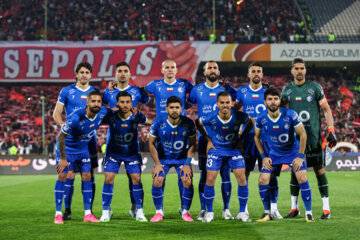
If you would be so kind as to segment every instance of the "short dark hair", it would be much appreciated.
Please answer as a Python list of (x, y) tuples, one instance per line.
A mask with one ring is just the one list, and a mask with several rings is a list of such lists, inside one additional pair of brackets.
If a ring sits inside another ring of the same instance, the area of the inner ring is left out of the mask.
[(116, 97), (116, 101), (118, 102), (119, 98), (122, 97), (130, 97), (131, 101), (132, 100), (132, 96), (126, 91), (122, 91), (118, 93)]
[(168, 106), (172, 103), (179, 103), (182, 107), (182, 102), (180, 98), (176, 96), (172, 96), (168, 98), (166, 102), (166, 106)]
[(218, 63), (217, 62), (213, 60), (211, 60), (207, 61), (204, 65), (203, 68), (204, 72), (206, 69), (206, 65), (208, 65), (208, 63), (216, 63), (218, 66)]
[(90, 91), (87, 95), (87, 99), (88, 99), (92, 96), (96, 96), (97, 95), (101, 97), (103, 96), (101, 95), (100, 91), (96, 90), (94, 90)]
[(128, 63), (124, 62), (119, 62), (118, 64), (117, 62), (116, 68), (114, 69), (116, 69), (121, 66), (125, 66), (129, 68), (130, 71), (130, 67)]
[(249, 71), (251, 67), (255, 66), (263, 68), (263, 66), (258, 62), (254, 62), (250, 63), (250, 65), (248, 67), (248, 71)]
[(303, 63), (305, 66), (305, 61), (301, 58), (296, 58), (292, 60), (291, 64), (291, 68), (293, 68), (296, 63)]
[(266, 89), (266, 90), (264, 94), (264, 97), (265, 101), (268, 95), (275, 96), (279, 96), (277, 97), (281, 98), (281, 95), (279, 90), (275, 88), (270, 88)]
[(223, 92), (218, 93), (217, 98), (217, 102), (219, 99), (219, 97), (226, 96), (230, 96), (231, 98), (231, 94), (230, 93), (226, 91), (221, 91)]
[(76, 67), (75, 71), (77, 74), (82, 67), (83, 67), (89, 70), (91, 74), (92, 72), (92, 67), (90, 63), (86, 62), (83, 62), (79, 63)]

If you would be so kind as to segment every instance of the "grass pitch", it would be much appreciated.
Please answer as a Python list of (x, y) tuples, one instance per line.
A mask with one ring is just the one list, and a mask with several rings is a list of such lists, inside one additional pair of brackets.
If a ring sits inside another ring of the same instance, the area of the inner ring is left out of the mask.
[[(221, 219), (222, 201), (219, 175), (216, 186), (216, 197), (214, 203), (215, 221), (210, 223), (204, 223), (196, 221), (192, 223), (183, 222), (178, 212), (180, 201), (175, 174), (169, 174), (166, 184), (164, 197), (165, 219), (159, 223), (140, 223), (130, 218), (129, 213), (130, 203), (128, 189), (128, 181), (124, 174), (118, 175), (115, 182), (112, 206), (115, 215), (109, 223), (82, 223), (84, 212), (83, 210), (80, 177), (76, 177), (72, 209), (72, 221), (65, 221), (65, 225), (57, 225), (53, 223), (55, 210), (54, 203), (54, 187), (56, 176), (50, 175), (0, 176), (0, 239), (144, 239), (288, 239), (292, 238), (305, 239), (359, 239), (360, 219), (360, 172), (327, 172), (330, 188), (331, 220), (321, 220), (322, 203), (317, 186), (316, 179), (313, 172), (308, 173), (313, 195), (313, 212), (316, 222), (306, 224), (304, 216), (304, 207), (301, 201), (300, 208), (301, 216), (294, 219), (275, 220), (270, 222), (260, 223), (254, 222), (263, 214), (263, 207), (259, 196), (257, 183), (258, 173), (254, 173), (250, 176), (249, 187), (249, 210), (253, 223), (244, 223), (236, 221), (225, 221)], [(289, 181), (290, 177), (289, 172), (284, 172), (279, 179), (279, 197), (278, 206), (281, 214), (285, 217), (290, 207)], [(151, 188), (152, 180), (150, 174), (143, 174), (142, 179), (145, 193), (144, 206), (144, 211), (148, 219), (152, 217), (155, 211), (151, 196)], [(103, 175), (96, 175), (97, 186), (93, 212), (100, 219), (102, 209), (101, 202), (101, 193), (104, 179)], [(195, 193), (191, 210), (192, 216), (196, 217), (200, 210), (197, 189), (199, 174), (194, 175)], [(238, 214), (237, 187), (233, 176), (233, 189), (230, 209), (234, 217)]]

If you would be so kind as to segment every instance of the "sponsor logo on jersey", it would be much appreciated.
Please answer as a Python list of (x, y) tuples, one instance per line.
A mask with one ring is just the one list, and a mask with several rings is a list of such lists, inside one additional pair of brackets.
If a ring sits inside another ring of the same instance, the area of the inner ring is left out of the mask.
[(279, 129), (279, 125), (273, 125), (273, 129), (278, 130)]
[(297, 97), (296, 96), (295, 101), (302, 101), (302, 98), (301, 97)]
[(216, 93), (214, 92), (212, 92), (208, 94), (210, 95), (208, 96), (212, 97), (216, 97)]
[(128, 126), (128, 124), (124, 123), (122, 125), (121, 123), (121, 128), (127, 128)]
[(88, 127), (91, 128), (92, 128), (96, 125), (94, 124), (92, 124)]
[(167, 87), (167, 91), (170, 92), (174, 91), (173, 90), (173, 87)]
[(178, 132), (176, 131), (171, 131), (171, 135), (174, 135), (172, 136), (177, 135), (178, 135)]
[(81, 95), (81, 99), (87, 99), (87, 96), (85, 95)]
[(259, 98), (259, 95), (257, 94), (252, 94), (252, 98)]

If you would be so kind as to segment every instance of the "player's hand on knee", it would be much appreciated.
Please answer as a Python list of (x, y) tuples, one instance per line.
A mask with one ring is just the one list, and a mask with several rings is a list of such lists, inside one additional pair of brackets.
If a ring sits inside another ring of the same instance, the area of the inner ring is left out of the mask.
[(206, 153), (208, 154), (209, 150), (212, 149), (216, 150), (216, 149), (212, 141), (210, 140), (208, 140)]
[(192, 171), (190, 166), (185, 165), (181, 168), (180, 173), (180, 174), (184, 173), (185, 180), (186, 179), (191, 179), (192, 177)]
[(272, 159), (268, 157), (265, 157), (263, 160), (263, 168), (270, 171), (272, 168)]
[(165, 176), (165, 173), (161, 165), (162, 164), (157, 164), (159, 165), (155, 165), (154, 169), (153, 167), (152, 176), (154, 178), (158, 178), (161, 171)]
[(62, 173), (65, 168), (68, 167), (69, 167), (67, 160), (61, 159), (59, 163), (56, 168), (58, 174)]
[(298, 157), (294, 159), (292, 163), (294, 171), (296, 172), (299, 171), (302, 165), (304, 160), (300, 158), (299, 159)]

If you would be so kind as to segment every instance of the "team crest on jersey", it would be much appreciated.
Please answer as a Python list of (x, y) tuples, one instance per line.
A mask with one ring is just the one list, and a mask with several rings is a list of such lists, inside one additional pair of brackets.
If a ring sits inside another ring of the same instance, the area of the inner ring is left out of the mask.
[(313, 98), (311, 97), (313, 96), (308, 96), (307, 99), (308, 102), (311, 102)]
[(184, 91), (182, 87), (179, 87), (178, 90), (179, 93), (182, 93)]
[(183, 131), (182, 135), (185, 137), (187, 134), (187, 132), (185, 131)]
[(284, 126), (285, 129), (289, 129), (289, 124), (287, 122)]

